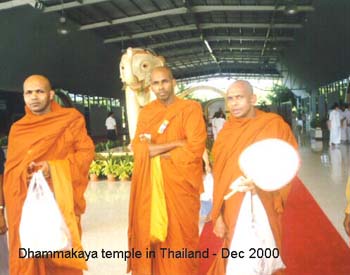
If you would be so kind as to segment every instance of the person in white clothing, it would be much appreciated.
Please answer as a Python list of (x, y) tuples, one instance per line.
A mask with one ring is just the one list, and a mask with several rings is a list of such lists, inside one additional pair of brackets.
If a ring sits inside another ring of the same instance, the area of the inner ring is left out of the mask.
[(329, 144), (332, 145), (339, 145), (341, 141), (341, 119), (340, 115), (339, 106), (336, 102), (333, 106), (332, 110), (329, 115), (329, 121), (330, 139)]
[(105, 125), (107, 129), (107, 139), (112, 141), (116, 141), (117, 137), (117, 126), (116, 121), (114, 117), (114, 113), (113, 112), (109, 112), (107, 118), (105, 122)]
[(347, 143), (348, 138), (347, 135), (347, 125), (345, 109), (345, 105), (343, 104), (342, 104), (339, 111), (340, 112), (341, 128), (341, 143)]
[(224, 123), (226, 122), (225, 117), (225, 116), (222, 112), (218, 112), (214, 114), (214, 118), (212, 120), (212, 125), (214, 140), (216, 140), (218, 134), (223, 127)]

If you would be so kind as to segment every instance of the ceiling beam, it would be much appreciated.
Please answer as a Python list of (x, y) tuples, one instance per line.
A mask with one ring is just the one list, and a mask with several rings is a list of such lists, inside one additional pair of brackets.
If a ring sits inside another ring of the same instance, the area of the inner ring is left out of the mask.
[(164, 10), (156, 12), (149, 13), (133, 16), (116, 19), (109, 21), (104, 21), (80, 26), (79, 30), (87, 30), (92, 29), (109, 26), (122, 24), (139, 21), (148, 19), (152, 19), (158, 17), (173, 15), (183, 14), (187, 12), (187, 8), (183, 7), (181, 8), (172, 9), (168, 10)]
[[(263, 68), (262, 69), (261, 64), (257, 63), (246, 64), (236, 63), (234, 64), (228, 64), (230, 66), (225, 66), (227, 64), (220, 64), (223, 65), (221, 73), (230, 73), (239, 72), (243, 74), (249, 74), (254, 73), (261, 74), (261, 72), (278, 73), (277, 69), (275, 67)], [(202, 75), (209, 70), (212, 70), (216, 72), (214, 73), (220, 73), (217, 69), (217, 65), (213, 62), (211, 63), (205, 64), (205, 65), (201, 67), (197, 67), (196, 70), (189, 70), (191, 71), (181, 69), (179, 70), (174, 70), (173, 72), (176, 78), (179, 79), (189, 77), (194, 74), (197, 73), (200, 75)], [(210, 72), (211, 75), (214, 72)]]
[[(199, 38), (196, 37), (192, 38), (180, 39), (166, 42), (151, 44), (141, 45), (152, 49), (167, 47), (175, 45), (190, 43), (202, 42), (203, 41)], [(229, 40), (227, 36), (223, 36), (217, 41), (227, 41)], [(250, 48), (250, 46), (242, 45), (237, 45), (237, 47), (244, 49), (248, 47)], [(232, 47), (234, 51), (236, 46), (224, 46), (227, 48)], [(277, 48), (279, 48), (282, 46), (280, 45), (276, 45)], [(280, 41), (278, 42), (282, 42), (284, 41)], [(285, 41), (283, 42), (287, 42), (289, 41)], [(226, 37), (226, 39), (223, 38)], [(262, 42), (264, 41), (262, 40), (261, 40)]]
[(241, 72), (231, 71), (225, 70), (221, 72), (210, 72), (203, 71), (205, 72), (196, 72), (189, 74), (180, 74), (183, 72), (173, 70), (175, 76), (177, 80), (177, 82), (181, 81), (182, 82), (189, 83), (195, 81), (206, 81), (209, 79), (216, 79), (219, 77), (224, 77), (229, 79), (233, 78), (256, 79), (256, 78), (263, 79), (281, 79), (282, 77), (279, 71), (275, 70), (274, 71), (268, 70), (270, 71), (248, 72)]
[[(200, 13), (208, 12), (221, 11), (228, 12), (226, 11), (247, 12), (267, 12), (276, 10), (282, 12), (284, 12), (285, 8), (285, 6), (283, 5), (276, 8), (274, 5), (201, 5), (197, 6), (192, 6), (193, 12)], [(307, 5), (299, 5), (298, 7), (297, 5), (298, 12), (312, 12), (315, 10), (313, 6)]]
[[(256, 6), (258, 5), (250, 6), (222, 5), (220, 6), (207, 5), (205, 6), (192, 6), (190, 12), (188, 8), (184, 7), (177, 8), (164, 10), (143, 14), (127, 17), (117, 19), (110, 21), (103, 21), (84, 25), (80, 26), (79, 30), (85, 30), (103, 27), (122, 24), (132, 22), (159, 17), (165, 16), (186, 14), (187, 13), (201, 13), (215, 11), (223, 11), (221, 12), (232, 11), (242, 12), (247, 11), (251, 12), (254, 11), (258, 12), (261, 11), (274, 11), (276, 6)], [(308, 12), (314, 11), (314, 8), (311, 6), (299, 6), (297, 10)], [(94, 2), (103, 1), (101, 0), (85, 0), (83, 3), (85, 6), (88, 1)], [(285, 7), (283, 6), (277, 8), (277, 11), (284, 11)], [(57, 10), (61, 10), (60, 5), (57, 5)], [(72, 2), (76, 6), (80, 6), (76, 3)], [(281, 24), (284, 25), (293, 25), (293, 24)], [(294, 25), (298, 25), (296, 28), (299, 28), (299, 24)], [(45, 11), (49, 9), (49, 7), (43, 11)], [(73, 4), (70, 5), (73, 7)], [(67, 3), (66, 5), (71, 3)]]
[[(189, 25), (179, 26), (171, 28), (167, 28), (154, 31), (138, 33), (136, 34), (125, 36), (121, 36), (109, 38), (104, 40), (104, 43), (112, 43), (129, 40), (147, 37), (155, 35), (165, 34), (167, 33), (187, 31), (197, 30), (197, 27), (194, 23)], [(247, 40), (256, 41), (265, 41), (266, 37), (262, 36), (206, 36), (206, 40), (210, 41), (211, 40), (219, 40), (242, 41), (249, 41)], [(294, 41), (294, 37), (286, 37), (280, 36), (282, 37), (277, 37), (269, 38), (269, 41)], [(200, 42), (200, 37), (199, 40)]]
[(29, 4), (34, 7), (36, 1), (34, 0), (11, 0), (13, 1), (9, 1), (1, 3), (0, 4), (0, 10), (4, 10), (9, 9), (16, 7), (25, 5)]
[(189, 25), (179, 26), (171, 28), (167, 28), (154, 31), (146, 32), (139, 33), (127, 36), (120, 36), (112, 38), (105, 39), (103, 43), (110, 43), (117, 42), (134, 39), (147, 37), (155, 35), (159, 35), (162, 34), (175, 32), (180, 31), (188, 31), (197, 30), (197, 26), (195, 24), (191, 24)]
[[(255, 68), (265, 68), (267, 67), (258, 62), (254, 61), (249, 61), (251, 62), (228, 62), (222, 63), (224, 62), (219, 62), (221, 67), (222, 67), (222, 70), (230, 68), (230, 69), (238, 67), (246, 67), (251, 66)], [(196, 64), (190, 71), (197, 69), (199, 69), (208, 65), (213, 65), (213, 67), (218, 65), (212, 60), (208, 60), (207, 62), (203, 62), (200, 64)], [(276, 63), (272, 64), (268, 64), (267, 68), (274, 68), (276, 65)], [(178, 66), (174, 64), (168, 63), (168, 66), (171, 67), (178, 67)], [(182, 69), (185, 70), (187, 69)], [(226, 64), (226, 68), (225, 66)]]
[[(230, 36), (222, 35), (218, 35), (216, 36), (207, 36), (207, 40), (214, 41), (212, 40), (221, 41), (227, 41), (225, 40), (234, 41), (265, 41), (266, 36)], [(293, 37), (281, 36), (277, 36), (275, 37), (271, 37), (267, 40), (270, 41), (276, 41), (281, 42), (281, 41), (285, 42), (294, 41), (294, 39)]]
[(260, 71), (260, 73), (243, 73), (227, 72), (227, 70), (224, 71), (220, 73), (212, 74), (208, 74), (204, 72), (204, 74), (196, 76), (187, 76), (181, 77), (182, 76), (177, 73), (182, 71), (174, 69), (173, 72), (177, 72), (173, 74), (175, 75), (178, 83), (180, 82), (184, 82), (186, 84), (195, 81), (206, 81), (209, 79), (215, 79), (219, 77), (222, 78), (227, 78), (229, 79), (234, 78), (255, 79), (257, 78), (262, 79), (277, 79), (282, 78), (278, 71), (274, 72), (273, 75), (270, 71), (268, 74), (264, 72), (263, 75)]
[[(230, 46), (228, 47), (212, 47), (212, 50), (215, 52), (233, 53), (237, 54), (239, 52), (242, 54), (246, 52), (248, 52), (248, 54), (254, 54), (251, 52), (257, 52), (260, 56), (260, 52), (262, 48), (262, 46), (249, 46), (245, 47), (242, 45), (243, 46), (235, 47)], [(168, 57), (190, 54), (196, 54), (208, 51), (203, 47), (188, 47), (190, 48), (178, 49), (168, 49), (157, 51), (157, 54), (164, 55)], [(280, 47), (276, 47), (275, 49), (271, 48), (270, 47), (270, 52), (272, 52), (277, 54), (284, 48)]]
[(199, 22), (201, 21), (198, 19), (198, 15), (194, 12), (193, 13), (192, 7), (193, 5), (192, 0), (185, 0), (184, 3), (186, 7), (188, 10), (190, 17), (192, 17), (197, 28), (197, 33), (198, 33), (200, 38), (205, 45), (211, 57), (215, 62), (218, 66), (220, 72), (220, 66), (218, 63), (217, 57), (216, 57), (211, 48), (209, 42), (205, 39), (205, 35), (203, 32)]
[[(267, 23), (204, 23), (199, 26), (203, 29), (224, 28), (251, 28), (255, 29), (260, 28), (269, 28), (271, 24)], [(270, 28), (277, 29), (294, 29), (301, 28), (304, 26), (301, 24), (284, 23), (280, 23), (278, 24), (273, 24)]]
[(148, 43), (147, 48), (158, 48), (165, 47), (173, 45), (188, 43), (201, 42), (203, 41), (198, 37), (192, 37), (194, 38), (189, 38), (176, 40), (168, 42), (157, 43), (153, 44), (149, 44)]
[[(218, 56), (219, 60), (219, 62), (224, 63), (256, 63), (263, 64), (261, 63), (271, 64), (275, 64), (278, 60), (275, 58), (268, 58), (270, 59), (266, 62), (262, 62), (264, 61), (259, 57), (234, 57), (230, 58)], [(209, 62), (213, 62), (213, 60), (209, 57), (200, 56), (204, 58), (190, 60), (187, 58), (171, 58), (166, 60), (167, 64), (172, 64), (172, 63), (176, 64), (181, 62), (183, 64), (195, 64)]]
[[(270, 57), (266, 59), (262, 59), (258, 56), (252, 57), (240, 57), (238, 56), (228, 57), (217, 55), (219, 62), (228, 62), (232, 63), (239, 62), (245, 63), (252, 62), (268, 64), (274, 64), (278, 62), (278, 58), (274, 57)], [(213, 61), (210, 57), (206, 58), (197, 59), (193, 59), (189, 61), (188, 58), (179, 57), (175, 58), (173, 57), (171, 58), (166, 60), (168, 64), (169, 63), (176, 63), (174, 64), (181, 62), (185, 64), (189, 63), (194, 64), (196, 64), (205, 61)]]
[(107, 2), (109, 0), (86, 0), (80, 1), (76, 0), (78, 1), (68, 2), (66, 3), (53, 5), (45, 7), (43, 10), (44, 13), (48, 13), (53, 12), (60, 11), (63, 9), (68, 9), (81, 7), (83, 6), (95, 4), (103, 2)]

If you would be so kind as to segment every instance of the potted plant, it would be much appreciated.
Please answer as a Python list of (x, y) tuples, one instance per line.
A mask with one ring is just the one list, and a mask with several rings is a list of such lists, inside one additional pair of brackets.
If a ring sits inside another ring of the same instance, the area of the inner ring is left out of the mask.
[(105, 143), (101, 142), (99, 144), (98, 142), (95, 146), (95, 152), (102, 152), (106, 150), (106, 146)]
[(117, 165), (117, 172), (118, 178), (122, 181), (124, 181), (129, 180), (132, 174), (133, 166), (133, 162), (129, 160), (125, 159), (122, 160), (121, 159)]
[(117, 142), (115, 141), (108, 140), (105, 144), (106, 151), (110, 151), (109, 150), (116, 147), (117, 146)]
[(101, 161), (95, 160), (91, 163), (89, 170), (89, 174), (91, 182), (92, 181), (98, 181), (98, 178), (101, 174), (102, 170), (102, 166), (100, 162)]
[(106, 176), (107, 177), (107, 181), (115, 181), (118, 171), (118, 167), (116, 162), (114, 159), (110, 158), (104, 161), (103, 160), (102, 174)]

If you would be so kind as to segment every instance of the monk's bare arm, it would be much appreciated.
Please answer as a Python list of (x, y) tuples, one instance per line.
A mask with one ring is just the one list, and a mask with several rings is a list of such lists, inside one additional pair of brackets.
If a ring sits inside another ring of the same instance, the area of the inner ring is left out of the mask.
[(162, 155), (166, 157), (167, 155), (166, 153), (178, 147), (180, 147), (184, 145), (185, 144), (185, 140), (178, 140), (167, 143), (161, 144), (154, 144), (150, 143), (149, 146), (149, 151), (150, 157), (153, 157), (158, 155)]

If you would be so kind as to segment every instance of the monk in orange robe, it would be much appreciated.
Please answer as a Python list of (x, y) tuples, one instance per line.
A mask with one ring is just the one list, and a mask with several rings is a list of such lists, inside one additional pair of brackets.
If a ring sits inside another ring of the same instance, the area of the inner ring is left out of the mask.
[[(134, 274), (162, 274), (166, 275), (177, 274), (196, 274), (198, 266), (198, 259), (185, 257), (179, 258), (174, 258), (161, 248), (168, 249), (172, 251), (181, 251), (185, 249), (194, 251), (198, 248), (199, 236), (198, 227), (200, 203), (200, 194), (203, 190), (202, 177), (202, 156), (205, 148), (206, 132), (201, 107), (198, 103), (190, 100), (183, 100), (176, 97), (174, 93), (174, 87), (176, 83), (169, 68), (159, 67), (153, 70), (151, 76), (151, 87), (157, 99), (144, 107), (139, 116), (136, 133), (132, 145), (134, 153), (134, 168), (130, 198), (128, 239), (129, 243), (129, 250), (142, 251), (142, 258), (132, 257), (128, 262), (128, 271)], [(166, 240), (158, 242), (151, 240), (151, 204), (152, 196), (151, 161), (160, 155), (160, 160), (168, 220)], [(155, 251), (155, 257), (146, 257), (147, 251)]]
[[(261, 111), (254, 108), (256, 97), (253, 93), (253, 89), (248, 81), (239, 80), (230, 85), (227, 91), (227, 104), (231, 115), (218, 136), (213, 148), (214, 164), (213, 170), (214, 178), (214, 191), (213, 200), (212, 219), (214, 223), (214, 233), (219, 237), (224, 238), (223, 247), (230, 248), (230, 246), (241, 205), (245, 192), (239, 192), (235, 194), (227, 200), (224, 200), (224, 196), (231, 191), (229, 187), (234, 180), (243, 175), (239, 167), (238, 160), (241, 153), (248, 146), (258, 141), (269, 138), (276, 138), (281, 139), (289, 143), (296, 148), (297, 144), (290, 128), (281, 117), (275, 114)], [(256, 192), (263, 204), (268, 217), (272, 232), (274, 236), (277, 248), (281, 249), (281, 232), (280, 217), (290, 188), (290, 184), (280, 190), (272, 192), (267, 192), (262, 190), (255, 186), (251, 180), (247, 179), (241, 184), (245, 187), (245, 191), (251, 191)], [(220, 252), (207, 274), (223, 275), (226, 274), (226, 269), (227, 259), (222, 258)], [(283, 274), (283, 270), (280, 269), (273, 274)]]
[(40, 75), (34, 75), (27, 78), (23, 84), (26, 115), (24, 117), (12, 125), (9, 136), (8, 150), (4, 178), (4, 191), (6, 210), (8, 219), (10, 263), (10, 274), (16, 275), (71, 274), (82, 274), (82, 268), (86, 268), (85, 259), (53, 259), (19, 258), (20, 243), (19, 228), (23, 204), (26, 197), (28, 184), (34, 171), (41, 169), (50, 186), (54, 191), (56, 200), (60, 208), (71, 234), (73, 249), (81, 250), (80, 235), (81, 231), (80, 224), (80, 217), (84, 212), (86, 204), (83, 195), (88, 183), (88, 172), (89, 166), (94, 156), (94, 144), (87, 134), (84, 117), (76, 110), (71, 108), (63, 108), (53, 101), (54, 92), (48, 79)]

